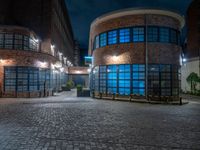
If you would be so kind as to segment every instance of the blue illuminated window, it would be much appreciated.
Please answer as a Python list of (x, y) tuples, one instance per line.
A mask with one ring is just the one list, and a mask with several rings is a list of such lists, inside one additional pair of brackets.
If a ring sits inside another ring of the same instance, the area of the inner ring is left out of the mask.
[(123, 29), (119, 30), (119, 42), (121, 43), (125, 43), (130, 42), (130, 29), (126, 28), (128, 29)]
[(95, 41), (95, 49), (98, 48), (99, 48), (99, 36), (96, 36)]
[(148, 42), (158, 42), (158, 28), (156, 27), (148, 27)]
[(99, 84), (100, 92), (105, 93), (106, 91), (106, 74), (107, 76), (106, 71), (106, 66), (100, 66), (99, 73), (100, 71), (99, 79), (100, 77), (100, 84), (99, 82), (100, 86)]
[(107, 33), (104, 33), (100, 34), (100, 47), (106, 46), (107, 44)]
[(132, 80), (133, 84), (133, 94), (138, 95), (143, 95), (144, 97), (145, 93), (145, 65), (141, 64), (135, 64), (134, 63), (133, 67), (132, 71), (133, 70), (132, 74), (133, 82)]
[(111, 65), (107, 67), (108, 78), (107, 83), (108, 81), (108, 93), (113, 94), (111, 93), (116, 93), (117, 91), (117, 65)]
[(133, 41), (136, 42), (143, 42), (144, 40), (144, 27), (136, 27), (134, 28), (133, 29)]
[(108, 43), (109, 45), (114, 44), (118, 43), (117, 42), (117, 30), (112, 31), (108, 32)]
[(160, 28), (159, 33), (160, 42), (164, 42), (168, 43), (169, 41), (169, 28)]
[(119, 65), (118, 70), (119, 68), (119, 82), (118, 80), (119, 84), (119, 94), (122, 95), (130, 95), (130, 91), (131, 81), (130, 82), (131, 77), (130, 68), (131, 70), (130, 65)]

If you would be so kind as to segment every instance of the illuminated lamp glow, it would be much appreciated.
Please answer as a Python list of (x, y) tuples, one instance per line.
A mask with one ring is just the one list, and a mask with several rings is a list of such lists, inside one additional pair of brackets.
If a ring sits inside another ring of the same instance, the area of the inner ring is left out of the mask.
[(182, 61), (185, 62), (188, 60), (185, 58), (184, 57)]
[(112, 57), (114, 61), (118, 61), (119, 57), (115, 55)]

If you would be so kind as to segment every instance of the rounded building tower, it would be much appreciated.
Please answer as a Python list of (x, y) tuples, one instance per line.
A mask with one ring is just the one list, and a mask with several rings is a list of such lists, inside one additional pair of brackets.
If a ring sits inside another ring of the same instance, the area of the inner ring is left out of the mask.
[(94, 91), (94, 97), (114, 95), (126, 97), (127, 96), (134, 95), (139, 97), (156, 96), (162, 97), (163, 96), (174, 96), (178, 97), (180, 84), (179, 77), (180, 55), (181, 51), (180, 40), (180, 32), (185, 23), (183, 17), (176, 13), (171, 11), (154, 9), (127, 9), (113, 12), (104, 15), (94, 20), (92, 24), (91, 24), (89, 44), (89, 53), (93, 58), (92, 66), (93, 66), (91, 78), (91, 89)]

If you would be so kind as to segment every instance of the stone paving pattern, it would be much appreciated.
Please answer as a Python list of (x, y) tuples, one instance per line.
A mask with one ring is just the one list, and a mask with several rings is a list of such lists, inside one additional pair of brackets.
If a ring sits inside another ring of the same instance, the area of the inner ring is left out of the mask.
[(98, 100), (87, 98), (76, 98), (73, 94), (69, 93), (63, 93), (59, 96), (39, 99), (0, 99), (0, 150), (53, 150), (100, 150), (132, 150), (136, 149), (159, 150), (174, 149), (178, 150), (189, 149), (200, 149), (200, 102), (192, 102), (186, 105), (156, 105), (125, 102), (102, 100)]

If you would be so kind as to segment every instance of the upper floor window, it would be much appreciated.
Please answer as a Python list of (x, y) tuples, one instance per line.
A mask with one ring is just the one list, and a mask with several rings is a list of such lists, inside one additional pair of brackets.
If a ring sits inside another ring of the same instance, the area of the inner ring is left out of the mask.
[(4, 46), (4, 34), (0, 34), (0, 48), (3, 48)]
[(157, 42), (158, 40), (158, 28), (156, 27), (148, 27), (148, 42)]
[(13, 34), (5, 34), (5, 48), (8, 49), (13, 49)]
[(14, 45), (14, 49), (19, 49), (19, 50), (23, 49), (22, 44), (23, 46), (23, 36), (19, 34), (15, 34), (15, 38), (14, 42), (15, 44)]
[(95, 41), (95, 48), (99, 48), (99, 36), (96, 36)]
[(159, 39), (160, 37), (160, 42), (164, 42), (168, 43), (169, 41), (169, 28), (160, 28), (159, 33), (160, 31)]
[(107, 33), (102, 33), (100, 36), (100, 47), (106, 46), (107, 44)]
[(128, 27), (127, 29), (123, 29), (119, 30), (119, 42), (121, 43), (125, 43), (130, 42), (130, 30)]
[(135, 27), (137, 28), (133, 28), (133, 41), (136, 42), (143, 42), (144, 40), (144, 27)]
[(169, 42), (173, 43), (177, 43), (177, 34), (176, 30), (170, 30), (170, 37), (171, 41)]
[(117, 42), (117, 30), (112, 31), (108, 32), (108, 43), (109, 45), (114, 44), (118, 43)]

